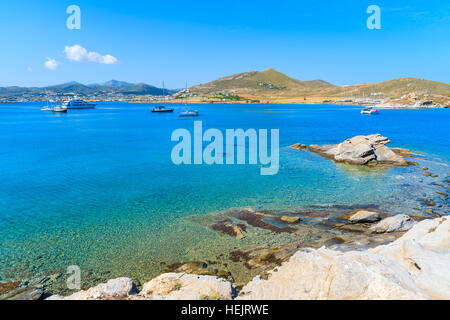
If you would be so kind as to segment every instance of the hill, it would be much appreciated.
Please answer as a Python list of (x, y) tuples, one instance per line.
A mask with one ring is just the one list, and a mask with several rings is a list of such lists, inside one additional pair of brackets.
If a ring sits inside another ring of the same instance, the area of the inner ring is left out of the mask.
[(315, 89), (335, 88), (335, 86), (323, 80), (305, 81), (301, 81), (290, 77), (273, 69), (268, 69), (261, 72), (252, 71), (233, 75), (226, 77), (204, 84), (190, 88), (193, 92), (197, 92), (205, 94), (212, 93), (217, 93), (224, 90), (228, 91), (239, 92), (244, 91), (248, 93), (267, 93), (276, 90), (293, 91)]
[(337, 86), (322, 80), (301, 81), (290, 77), (273, 69), (268, 69), (260, 72), (254, 71), (241, 73), (225, 77), (190, 88), (191, 95), (198, 96), (197, 101), (242, 101), (253, 102), (257, 101), (268, 102), (321, 102), (329, 99), (334, 100), (346, 98), (356, 98), (369, 97), (373, 93), (384, 98), (399, 98), (407, 94), (413, 94), (420, 97), (433, 96), (439, 101), (446, 101), (450, 96), (450, 84), (416, 78), (401, 78), (373, 84), (361, 84), (350, 86)]

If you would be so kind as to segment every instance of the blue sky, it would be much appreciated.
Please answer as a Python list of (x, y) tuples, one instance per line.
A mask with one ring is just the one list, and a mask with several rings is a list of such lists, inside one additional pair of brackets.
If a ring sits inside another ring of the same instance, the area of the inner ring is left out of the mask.
[[(274, 68), (293, 77), (303, 80), (321, 79), (340, 85), (382, 81), (402, 77), (417, 77), (450, 83), (450, 1), (438, 0), (419, 1), (377, 0), (334, 1), (330, 0), (260, 1), (247, 0), (195, 1), (147, 1), (43, 0), (37, 1), (1, 0), (0, 5), (0, 38), (2, 42), (0, 53), (0, 86), (41, 86), (74, 81), (85, 83), (97, 83), (112, 79), (161, 85), (163, 79), (167, 87), (176, 88), (183, 87), (186, 81), (191, 85), (207, 82), (223, 76), (241, 72)], [(367, 7), (374, 4), (381, 8), (382, 30), (370, 30), (366, 27)], [(74, 4), (81, 8), (81, 30), (68, 30), (66, 7)], [(75, 45), (99, 54), (92, 59), (70, 60), (64, 50)], [(118, 59), (118, 63), (101, 63), (106, 54)], [(55, 62), (53, 71), (43, 64), (49, 59)]]

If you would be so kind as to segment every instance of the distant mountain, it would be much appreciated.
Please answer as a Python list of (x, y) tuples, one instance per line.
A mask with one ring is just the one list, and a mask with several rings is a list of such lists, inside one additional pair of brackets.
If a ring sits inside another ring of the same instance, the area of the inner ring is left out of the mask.
[(102, 84), (102, 86), (111, 87), (125, 87), (132, 86), (135, 84), (131, 83), (122, 81), (112, 80), (111, 80)]
[(148, 85), (143, 83), (139, 83), (131, 86), (121, 87), (118, 91), (124, 94), (145, 95), (169, 95), (175, 92), (176, 91), (170, 90), (163, 90), (162, 88), (158, 88), (154, 86)]
[(76, 82), (70, 82), (62, 84), (38, 88), (12, 87), (0, 87), (0, 97), (16, 97), (25, 95), (38, 96), (36, 97), (44, 96), (48, 94), (68, 95), (91, 96), (108, 94), (112, 95), (116, 94), (129, 95), (154, 95), (158, 96), (163, 95), (170, 95), (177, 92), (179, 90), (164, 89), (142, 83), (136, 84), (115, 80), (111, 80), (102, 84), (94, 84), (86, 85)]
[(59, 94), (73, 93), (85, 95), (95, 93), (95, 89), (92, 88), (77, 82), (71, 82), (67, 83), (58, 85), (45, 87), (40, 89), (47, 92), (49, 91), (52, 92)]

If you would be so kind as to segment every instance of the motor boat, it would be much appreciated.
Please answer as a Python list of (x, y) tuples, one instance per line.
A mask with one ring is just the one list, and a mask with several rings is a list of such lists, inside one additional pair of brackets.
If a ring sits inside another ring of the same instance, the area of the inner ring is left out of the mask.
[(66, 108), (62, 106), (56, 106), (52, 108), (51, 107), (51, 111), (55, 113), (67, 113), (67, 108)]
[(86, 102), (86, 101), (80, 99), (74, 98), (76, 99), (69, 100), (64, 102), (62, 106), (66, 108), (67, 109), (94, 109), (96, 105), (96, 104)]
[(362, 109), (361, 112), (362, 115), (374, 115), (379, 114), (379, 110), (376, 109), (372, 107), (366, 107)]
[(164, 106), (158, 106), (152, 109), (152, 113), (173, 113), (175, 109), (167, 108)]

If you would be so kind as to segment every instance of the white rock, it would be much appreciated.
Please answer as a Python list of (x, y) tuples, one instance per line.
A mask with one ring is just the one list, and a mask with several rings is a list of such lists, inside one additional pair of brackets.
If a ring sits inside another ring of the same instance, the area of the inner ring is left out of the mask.
[(233, 288), (230, 282), (211, 276), (202, 276), (179, 273), (168, 273), (160, 276), (143, 285), (143, 289), (139, 294), (140, 297), (144, 297), (145, 299), (170, 300), (199, 300), (203, 299), (220, 300), (231, 300), (233, 296)]
[(365, 251), (339, 252), (323, 248), (315, 250), (308, 249), (297, 252), (290, 260), (278, 268), (277, 272), (271, 272), (267, 281), (257, 277), (244, 287), (239, 295), (238, 299), (376, 299), (450, 299), (450, 231), (450, 219), (445, 218), (430, 220), (425, 220), (417, 224), (409, 231), (400, 238), (389, 244)]
[(340, 300), (345, 299), (426, 299), (427, 297), (414, 282), (406, 270), (397, 265), (389, 258), (369, 252), (349, 252), (343, 253), (323, 248), (315, 250), (309, 249), (299, 251), (286, 263), (281, 266), (277, 272), (272, 272), (267, 281), (257, 277), (243, 288), (237, 299), (242, 300), (274, 300), (291, 299), (295, 300), (326, 299)]
[(81, 291), (74, 294), (70, 296), (64, 298), (64, 300), (98, 300), (109, 299), (126, 298), (136, 293), (135, 285), (131, 279), (127, 278), (120, 278), (116, 279), (112, 279), (105, 284), (101, 284), (95, 287), (91, 288), (86, 291)]
[(381, 220), (381, 217), (379, 213), (364, 210), (360, 210), (350, 217), (349, 220), (350, 222), (355, 223), (375, 222)]
[(416, 223), (412, 218), (407, 215), (397, 215), (390, 217), (386, 218), (381, 221), (374, 226), (369, 229), (372, 231), (378, 233), (390, 232), (401, 231), (406, 231), (412, 228)]
[(392, 259), (407, 270), (418, 286), (429, 296), (434, 299), (450, 299), (450, 219), (444, 218), (423, 221), (416, 225), (407, 233), (402, 237), (390, 244), (372, 249), (373, 252), (382, 254)]

